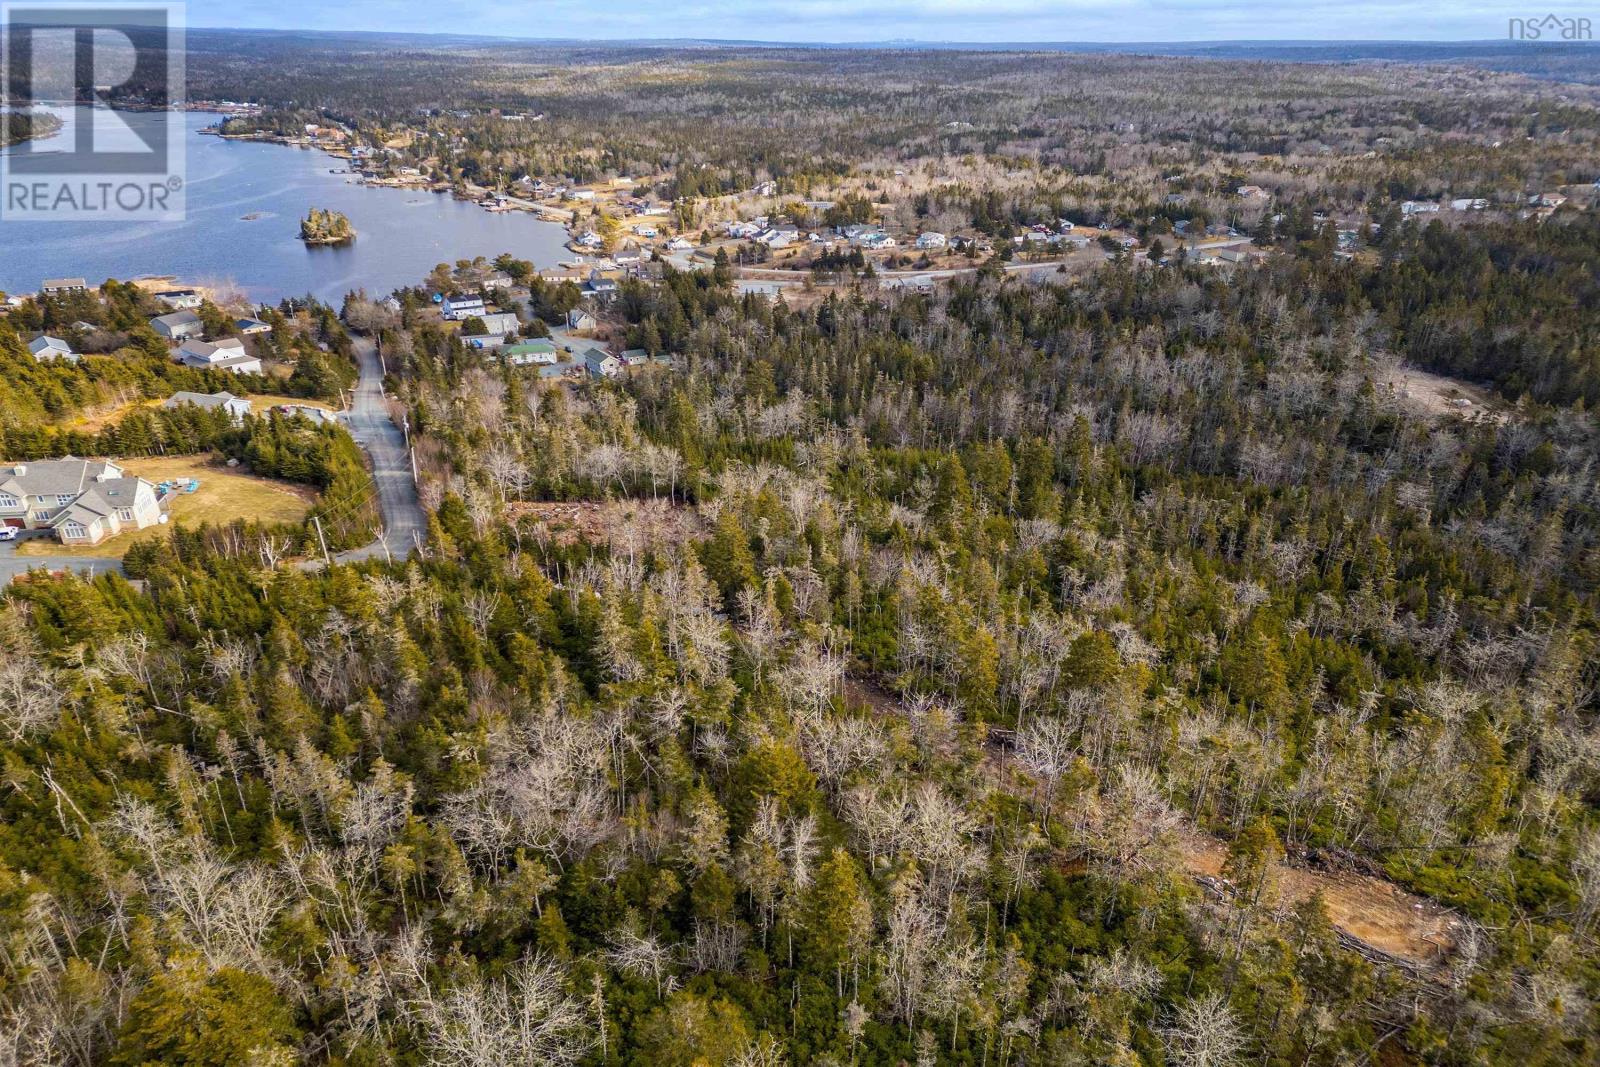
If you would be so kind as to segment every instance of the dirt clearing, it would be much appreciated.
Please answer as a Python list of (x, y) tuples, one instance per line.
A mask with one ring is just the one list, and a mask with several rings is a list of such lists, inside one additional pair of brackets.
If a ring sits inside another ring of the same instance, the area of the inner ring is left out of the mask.
[[(1456, 945), (1463, 924), (1452, 912), (1432, 901), (1409, 893), (1382, 879), (1349, 872), (1330, 872), (1279, 864), (1278, 871), (1279, 895), (1285, 909), (1321, 891), (1331, 920), (1338, 929), (1367, 946), (1421, 968), (1431, 968), (1443, 962)], [(1205, 834), (1187, 834), (1180, 847), (1188, 873), (1199, 879), (1219, 882), (1228, 847), (1224, 843)]]

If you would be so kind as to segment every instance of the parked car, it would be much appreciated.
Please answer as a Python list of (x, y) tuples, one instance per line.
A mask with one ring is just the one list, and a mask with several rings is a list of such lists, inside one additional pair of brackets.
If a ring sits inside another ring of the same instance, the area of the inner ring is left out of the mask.
[(6, 525), (0, 525), (0, 541), (7, 541), (14, 540), (17, 536), (19, 532), (17, 527)]

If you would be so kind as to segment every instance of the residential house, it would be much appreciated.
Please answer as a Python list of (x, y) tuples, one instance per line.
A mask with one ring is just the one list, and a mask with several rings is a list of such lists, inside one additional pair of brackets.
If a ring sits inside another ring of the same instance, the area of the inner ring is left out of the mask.
[(624, 368), (623, 363), (614, 355), (597, 348), (590, 348), (584, 354), (584, 363), (587, 370), (592, 376), (600, 378), (612, 378), (621, 374)]
[(569, 191), (569, 197), (574, 200), (587, 202), (596, 200), (596, 191), (591, 189), (578, 189)]
[(668, 242), (666, 246), (670, 251), (686, 251), (691, 250), (695, 247), (693, 242), (682, 236), (677, 236)]
[(227, 411), (234, 421), (238, 421), (251, 414), (251, 405), (248, 399), (236, 396), (226, 391), (209, 394), (205, 394), (189, 391), (178, 391), (162, 403), (164, 408), (172, 409), (188, 405), (210, 410), (219, 408)]
[(76, 363), (81, 358), (65, 340), (49, 335), (41, 335), (31, 340), (28, 346), (30, 352), (38, 362), (51, 362), (59, 360)]
[(655, 225), (647, 224), (638, 224), (633, 227), (633, 233), (637, 236), (648, 239), (655, 238), (659, 235), (659, 230)]
[(200, 307), (203, 302), (202, 294), (192, 289), (179, 289), (156, 294), (156, 299), (172, 309), (191, 309)]
[(489, 275), (483, 279), (481, 286), (486, 290), (506, 290), (512, 288), (514, 280), (507, 274), (498, 272)]
[(1484, 198), (1460, 198), (1450, 201), (1450, 208), (1454, 211), (1476, 211), (1488, 209), (1488, 201)]
[(151, 320), (151, 325), (156, 333), (170, 341), (180, 342), (189, 338), (200, 336), (204, 331), (203, 321), (193, 310), (180, 310), (156, 317)]
[(589, 278), (584, 288), (585, 294), (603, 302), (608, 301), (617, 295), (618, 287), (617, 280), (605, 277), (598, 271), (591, 271)]
[(446, 321), (461, 321), (470, 317), (480, 317), (486, 313), (486, 304), (480, 296), (452, 296), (444, 299), (441, 303), (441, 314)]
[(48, 529), (64, 544), (93, 545), (129, 529), (141, 529), (162, 521), (161, 505), (152, 484), (141, 478), (127, 475), (115, 462), (71, 458), (43, 460), (0, 467), (0, 524), (25, 529)]
[(634, 348), (623, 351), (618, 358), (624, 367), (640, 366), (650, 361), (650, 356), (647, 350), (642, 348)]
[(47, 296), (60, 295), (77, 292), (86, 292), (88, 288), (84, 278), (63, 278), (45, 279), (41, 286), (41, 294)]
[(785, 247), (794, 242), (799, 236), (797, 229), (790, 227), (783, 228), (767, 228), (754, 237), (755, 242), (774, 249)]
[(943, 249), (948, 245), (948, 240), (944, 234), (937, 232), (930, 231), (918, 235), (915, 243), (917, 248), (923, 250), (934, 250)]
[(262, 365), (259, 359), (248, 354), (242, 341), (236, 338), (224, 338), (213, 343), (191, 338), (183, 343), (176, 351), (176, 358), (184, 364), (201, 369), (212, 369), (227, 370), (237, 374), (262, 373)]
[(538, 365), (543, 366), (552, 365), (557, 362), (557, 350), (555, 344), (548, 339), (541, 338), (504, 346), (499, 352), (510, 366)]
[(1239, 186), (1236, 192), (1238, 196), (1250, 199), (1266, 199), (1269, 194), (1264, 188), (1258, 185), (1249, 184)]
[(235, 326), (241, 336), (248, 336), (272, 332), (272, 328), (268, 323), (254, 318), (243, 318), (235, 320)]
[(604, 240), (594, 231), (586, 231), (575, 238), (572, 243), (579, 247), (588, 248), (599, 248), (604, 244)]
[(1404, 216), (1437, 213), (1441, 210), (1438, 202), (1416, 201), (1408, 200), (1401, 204), (1401, 211)]
[(613, 254), (612, 259), (616, 266), (625, 270), (635, 270), (645, 262), (645, 255), (639, 249), (624, 249)]
[(884, 250), (896, 247), (897, 243), (895, 239), (880, 231), (876, 231), (862, 235), (856, 242), (861, 247), (868, 250)]
[(1546, 208), (1558, 208), (1566, 203), (1567, 197), (1558, 193), (1544, 192), (1530, 198), (1529, 203), (1536, 206)]
[(568, 330), (580, 332), (595, 330), (598, 326), (598, 320), (590, 313), (582, 309), (574, 308), (567, 313), (566, 322)]

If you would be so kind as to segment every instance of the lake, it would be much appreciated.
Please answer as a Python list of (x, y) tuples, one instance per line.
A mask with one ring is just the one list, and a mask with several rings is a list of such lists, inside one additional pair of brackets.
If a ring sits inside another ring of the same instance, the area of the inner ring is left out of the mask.
[[(229, 141), (197, 132), (217, 121), (219, 116), (197, 112), (186, 114), (187, 218), (182, 223), (52, 222), (0, 222), (0, 290), (31, 294), (44, 278), (85, 276), (92, 286), (108, 278), (173, 275), (188, 284), (233, 285), (257, 302), (310, 293), (337, 306), (347, 291), (360, 288), (378, 297), (400, 286), (418, 284), (438, 263), (507, 252), (547, 268), (567, 257), (565, 228), (521, 212), (491, 213), (476, 205), (431, 192), (361, 186), (351, 181), (344, 162), (318, 151), (263, 143)], [(359, 236), (348, 246), (308, 248), (297, 239), (299, 221), (313, 206), (337, 210), (347, 215)]]

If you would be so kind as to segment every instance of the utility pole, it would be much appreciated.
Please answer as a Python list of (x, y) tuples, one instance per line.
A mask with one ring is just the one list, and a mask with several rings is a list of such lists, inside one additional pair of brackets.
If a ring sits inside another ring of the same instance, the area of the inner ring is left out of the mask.
[(328, 552), (319, 516), (314, 515), (312, 516), (326, 564), (331, 565), (331, 559)]

